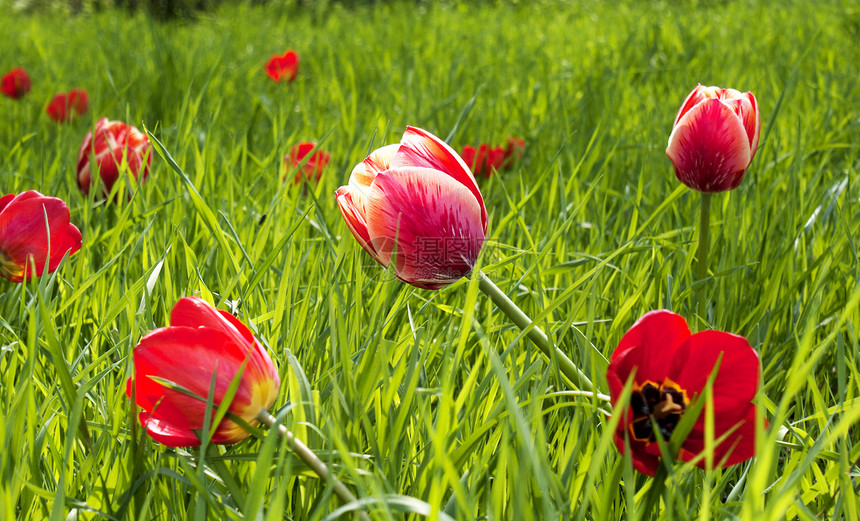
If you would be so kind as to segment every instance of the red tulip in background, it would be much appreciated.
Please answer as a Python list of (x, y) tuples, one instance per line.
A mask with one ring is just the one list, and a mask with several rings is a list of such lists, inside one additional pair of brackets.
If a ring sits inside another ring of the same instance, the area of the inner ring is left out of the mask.
[(77, 252), (81, 248), (82, 238), (80, 231), (70, 223), (70, 213), (66, 204), (58, 198), (44, 196), (36, 191), (27, 191), (17, 195), (10, 194), (0, 197), (0, 276), (14, 282), (22, 282), (25, 277), (42, 276), (47, 262), (49, 272), (54, 272), (65, 255)]
[[(258, 424), (257, 416), (274, 404), (280, 383), (278, 373), (269, 355), (244, 324), (229, 313), (217, 310), (199, 297), (187, 297), (179, 300), (172, 310), (169, 327), (157, 329), (144, 336), (133, 350), (134, 376), (127, 381), (127, 393), (141, 409), (139, 420), (153, 439), (167, 446), (200, 446), (206, 411), (206, 401), (213, 377), (215, 381), (213, 400), (216, 408), (223, 400), (234, 378), (240, 371), (239, 384), (228, 410), (251, 425)], [(226, 417), (218, 424), (211, 441), (218, 444), (236, 443), (246, 438), (249, 433)]]
[(709, 193), (730, 190), (738, 186), (754, 156), (759, 142), (760, 118), (756, 99), (750, 92), (742, 93), (736, 90), (698, 85), (688, 96), (677, 114), (666, 152), (673, 164), (677, 178), (690, 188)]
[(266, 64), (265, 69), (266, 74), (274, 81), (280, 81), (284, 80), (291, 82), (296, 78), (298, 70), (299, 58), (296, 52), (291, 49), (286, 51), (283, 55), (273, 55)]
[(152, 161), (149, 138), (135, 127), (119, 121), (110, 121), (106, 118), (102, 118), (97, 122), (94, 130), (87, 133), (79, 150), (77, 165), (77, 185), (83, 193), (88, 194), (92, 186), (100, 183), (102, 194), (107, 197), (120, 174), (123, 161), (128, 165), (128, 171), (141, 183), (146, 178)]
[(386, 146), (376, 150), (353, 169), (348, 185), (340, 187), (336, 192), (338, 205), (347, 224), (360, 245), (381, 265), (388, 266), (396, 250), (394, 272), (401, 280), (419, 288), (438, 289), (453, 283), (470, 272), (476, 260), (486, 234), (488, 217), (484, 202), (474, 177), (462, 159), (441, 139), (419, 128), (408, 127), (400, 143)]
[[(311, 142), (304, 142), (293, 146), (285, 159), (288, 170), (298, 169), (294, 181), (295, 185), (301, 183), (302, 177), (319, 181), (323, 171), (328, 163), (330, 158), (329, 154), (318, 149), (316, 144)], [(304, 160), (304, 165), (299, 168)]]
[[(754, 456), (755, 444), (756, 410), (752, 402), (759, 385), (759, 358), (744, 337), (724, 332), (710, 330), (692, 334), (683, 318), (666, 310), (648, 312), (626, 333), (613, 353), (607, 372), (611, 401), (615, 405), (629, 377), (634, 377), (630, 403), (614, 436), (617, 447), (623, 454), (626, 438), (629, 442), (634, 467), (641, 472), (653, 476), (660, 465), (660, 452), (654, 429), (659, 431), (664, 441), (668, 441), (685, 411), (695, 397), (702, 392), (718, 360), (722, 357), (717, 375), (713, 384), (714, 439), (718, 440), (727, 433), (727, 438), (713, 448), (714, 466), (721, 467), (742, 463)], [(677, 456), (686, 462), (705, 450), (705, 415), (703, 410)], [(705, 468), (705, 458), (699, 460), (698, 466)]]
[(477, 149), (469, 145), (465, 145), (462, 150), (461, 155), (465, 163), (476, 176), (490, 177), (493, 172), (501, 169), (505, 158), (505, 149), (502, 147), (491, 147), (486, 144), (481, 144)]
[(524, 148), (524, 140), (520, 138), (508, 137), (507, 142), (504, 146), (493, 147), (485, 143), (480, 145), (476, 148), (470, 145), (465, 145), (462, 149), (461, 155), (465, 163), (476, 176), (490, 177), (494, 171), (499, 171), (505, 169), (511, 168), (515, 162), (519, 160), (522, 156)]
[(53, 121), (60, 123), (64, 123), (75, 117), (81, 116), (85, 114), (89, 107), (89, 99), (86, 91), (82, 89), (73, 89), (66, 93), (60, 93), (56, 95), (46, 107), (46, 112)]
[(4, 95), (13, 99), (20, 99), (31, 90), (31, 80), (23, 68), (16, 67), (2, 77), (2, 81), (0, 81), (0, 90)]

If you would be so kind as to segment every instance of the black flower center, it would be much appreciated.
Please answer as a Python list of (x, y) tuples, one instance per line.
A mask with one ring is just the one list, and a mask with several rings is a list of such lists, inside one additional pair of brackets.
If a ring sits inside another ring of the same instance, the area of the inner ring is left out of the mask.
[(655, 425), (664, 440), (668, 441), (672, 434), (689, 402), (686, 391), (670, 380), (659, 382), (646, 381), (640, 386), (634, 386), (630, 401), (633, 415), (630, 431), (634, 439), (639, 441), (656, 442)]

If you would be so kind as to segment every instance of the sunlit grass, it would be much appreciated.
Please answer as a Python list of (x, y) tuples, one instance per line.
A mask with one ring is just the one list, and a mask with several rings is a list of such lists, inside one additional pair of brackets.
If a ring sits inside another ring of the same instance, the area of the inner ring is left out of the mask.
[[(330, 519), (340, 504), (276, 436), (208, 450), (165, 449), (138, 428), (125, 392), (133, 347), (144, 333), (168, 323), (169, 310), (180, 297), (195, 294), (240, 317), (270, 350), (284, 381), (274, 413), (372, 507), (375, 520), (448, 516), (457, 519), (860, 519), (860, 403), (858, 211), (860, 11), (852, 2), (632, 2), (404, 3), (349, 8), (321, 1), (310, 6), (232, 7), (189, 23), (160, 25), (118, 11), (70, 18), (0, 14), (0, 69), (23, 66), (33, 79), (33, 91), (20, 103), (0, 98), (0, 192), (35, 190), (67, 200), (84, 245), (55, 275), (20, 286), (0, 280), (0, 517), (8, 519), (164, 519)], [(538, 350), (467, 279), (439, 292), (416, 290), (392, 278), (364, 254), (343, 223), (332, 193), (372, 148), (398, 141), (406, 124), (427, 128), (455, 146), (525, 137), (525, 157), (505, 175), (479, 180), (491, 219), (481, 266), (604, 391), (607, 360), (622, 334), (646, 311), (666, 307), (694, 322), (697, 195), (677, 182), (664, 152), (675, 112), (696, 82), (754, 92), (762, 113), (762, 145), (739, 189), (713, 197), (707, 323), (746, 336), (763, 360), (763, 406), (770, 421), (753, 462), (709, 473), (679, 463), (671, 474), (657, 510), (644, 510), (653, 479), (638, 475), (613, 446), (604, 401), (571, 393)], [(162, 142), (184, 177), (157, 154), (150, 179), (126, 199), (105, 206), (78, 193), (73, 173), (82, 137), (103, 115), (147, 129)], [(317, 141), (332, 159), (318, 186), (292, 187), (282, 157), (298, 141)], [(90, 92), (91, 111), (80, 121), (58, 127), (43, 112), (52, 94), (77, 87)], [(291, 47), (301, 55), (299, 75), (293, 84), (274, 84), (262, 71), (266, 59)]]

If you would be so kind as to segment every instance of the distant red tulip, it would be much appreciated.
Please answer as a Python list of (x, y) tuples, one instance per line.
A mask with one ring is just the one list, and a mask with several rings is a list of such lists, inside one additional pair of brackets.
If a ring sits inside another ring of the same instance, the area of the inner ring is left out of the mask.
[(676, 116), (666, 152), (674, 167), (676, 177), (688, 187), (703, 192), (719, 192), (733, 189), (740, 183), (756, 152), (760, 133), (760, 117), (756, 99), (751, 92), (741, 93), (736, 90), (698, 85), (687, 97)]
[[(90, 188), (97, 183), (101, 185), (101, 191), (104, 196), (108, 195), (119, 176), (123, 161), (127, 163), (129, 173), (142, 183), (148, 175), (152, 159), (149, 138), (135, 127), (119, 121), (110, 121), (106, 118), (101, 118), (95, 125), (95, 138), (93, 131), (87, 133), (79, 150), (77, 165), (77, 185), (84, 194), (89, 194)], [(95, 160), (95, 168), (97, 175), (92, 176), (93, 160)]]
[(291, 82), (297, 77), (299, 61), (298, 53), (291, 49), (286, 51), (283, 55), (275, 55), (270, 58), (265, 67), (265, 72), (272, 80), (277, 81), (285, 80)]
[[(213, 377), (215, 381), (213, 400), (216, 409), (223, 401), (233, 379), (241, 372), (237, 390), (227, 410), (252, 425), (258, 424), (257, 415), (274, 404), (280, 383), (279, 375), (269, 355), (245, 325), (229, 313), (217, 310), (199, 297), (187, 297), (179, 300), (172, 310), (169, 327), (154, 330), (143, 337), (133, 350), (134, 374), (127, 382), (127, 393), (141, 409), (139, 420), (153, 439), (167, 446), (200, 446), (206, 411), (206, 402)], [(226, 417), (218, 425), (212, 437), (212, 443), (227, 444), (239, 442), (248, 436), (247, 431)]]
[(502, 166), (504, 168), (510, 167), (514, 163), (522, 158), (524, 152), (525, 144), (524, 139), (515, 137), (507, 137), (507, 143), (504, 149), (504, 158)]
[(25, 277), (30, 278), (42, 275), (47, 262), (49, 272), (54, 272), (65, 255), (77, 252), (81, 248), (82, 238), (80, 231), (70, 223), (70, 213), (66, 204), (58, 198), (44, 196), (36, 191), (27, 191), (17, 195), (11, 194), (0, 197), (0, 276), (14, 282), (22, 282)]
[(482, 144), (477, 148), (466, 144), (462, 149), (461, 156), (466, 164), (476, 176), (490, 177), (494, 171), (500, 170), (505, 159), (505, 149), (502, 147), (491, 147), (487, 144)]
[[(302, 142), (292, 147), (289, 153), (285, 156), (285, 160), (288, 170), (298, 169), (294, 181), (295, 185), (301, 183), (302, 177), (319, 181), (323, 171), (330, 159), (330, 155), (317, 148), (316, 143), (310, 142)], [(306, 157), (307, 159), (303, 166), (299, 167)]]
[(16, 67), (2, 77), (2, 81), (0, 81), (0, 90), (4, 95), (13, 99), (20, 99), (31, 90), (31, 80), (23, 68)]
[(53, 121), (60, 123), (64, 123), (75, 117), (83, 116), (89, 108), (89, 99), (86, 91), (82, 89), (73, 89), (66, 93), (61, 93), (56, 95), (46, 107), (46, 112)]
[[(760, 379), (759, 358), (744, 337), (724, 332), (710, 330), (692, 334), (683, 318), (666, 310), (651, 311), (641, 317), (624, 336), (613, 353), (607, 374), (612, 404), (617, 402), (628, 379), (633, 375), (633, 390), (629, 405), (614, 435), (616, 445), (623, 454), (625, 447), (625, 437), (629, 441), (634, 468), (653, 477), (660, 464), (661, 451), (656, 441), (655, 428), (667, 442), (693, 399), (704, 391), (706, 383), (718, 361), (722, 358), (713, 386), (713, 403), (704, 405), (713, 408), (715, 421), (714, 430), (715, 440), (726, 434), (726, 439), (714, 447), (714, 464), (718, 467), (730, 466), (750, 459), (755, 451), (756, 409), (752, 402), (757, 392)], [(703, 411), (682, 446), (678, 458), (690, 461), (705, 449), (705, 415)], [(697, 464), (704, 469), (706, 463), (703, 458)]]
[(439, 289), (457, 281), (472, 270), (485, 238), (488, 218), (483, 199), (474, 177), (462, 159), (441, 139), (419, 128), (408, 127), (400, 143), (386, 146), (376, 150), (353, 169), (348, 185), (340, 187), (336, 192), (337, 201), (344, 219), (358, 242), (379, 264), (388, 267), (393, 255), (396, 259), (394, 273), (398, 278), (416, 287), (427, 289)]

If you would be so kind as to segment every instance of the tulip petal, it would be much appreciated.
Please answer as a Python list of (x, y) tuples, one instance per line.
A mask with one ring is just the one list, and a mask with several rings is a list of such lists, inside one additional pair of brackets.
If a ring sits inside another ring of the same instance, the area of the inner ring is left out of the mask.
[(343, 217), (347, 225), (354, 236), (363, 249), (375, 260), (384, 266), (388, 266), (378, 255), (372, 245), (364, 216), (364, 207), (359, 208), (354, 202), (354, 196), (357, 192), (353, 191), (352, 185), (339, 188), (336, 192), (337, 202)]
[(691, 334), (685, 320), (681, 316), (666, 310), (657, 310), (644, 314), (626, 333), (613, 353), (607, 373), (607, 378), (613, 399), (617, 399), (630, 375), (635, 371), (635, 382), (641, 384), (646, 381), (661, 382), (666, 378), (676, 350)]
[(717, 192), (732, 189), (739, 184), (752, 158), (750, 144), (743, 122), (729, 105), (718, 99), (707, 99), (698, 104), (682, 116), (671, 133), (666, 153), (673, 163), (676, 175), (681, 182), (694, 189), (704, 192)]
[(409, 126), (403, 136), (401, 142), (401, 146), (391, 160), (390, 168), (411, 167), (423, 167), (437, 170), (445, 173), (459, 182), (473, 194), (481, 209), (481, 221), (484, 233), (486, 233), (487, 221), (487, 215), (483, 199), (475, 179), (467, 165), (445, 142), (436, 136), (422, 129)]
[(454, 282), (471, 271), (484, 240), (484, 226), (482, 220), (483, 206), (477, 202), (470, 189), (454, 178), (434, 169), (413, 167), (409, 168), (392, 168), (376, 176), (367, 205), (366, 221), (371, 244), (384, 265), (388, 264), (396, 248), (396, 273), (399, 278), (419, 287), (435, 289)]
[[(135, 377), (134, 382), (138, 405), (149, 410), (154, 416), (184, 427), (191, 425), (202, 425), (205, 412), (205, 402), (166, 387), (149, 377), (154, 377), (179, 384), (195, 395), (205, 398), (209, 393), (210, 383), (215, 373), (215, 387), (214, 404), (218, 404), (238, 371), (242, 370), (242, 366), (249, 353), (246, 345), (236, 343), (234, 337), (214, 329), (170, 326), (172, 327), (158, 329), (144, 336), (134, 350)], [(250, 403), (252, 399), (248, 372), (244, 372), (243, 377), (230, 408), (234, 413), (237, 407)], [(177, 356), (181, 356), (181, 363), (177, 363)]]
[[(645, 444), (634, 440), (630, 440), (631, 450), (631, 460), (635, 469), (642, 473), (653, 477), (660, 465), (660, 458), (651, 454), (645, 450)], [(623, 435), (624, 431), (619, 424), (619, 428), (616, 432), (613, 437), (616, 447), (623, 456), (626, 452), (625, 441)]]
[[(0, 216), (0, 248), (12, 261), (20, 266), (25, 266), (31, 256), (35, 263), (37, 274), (41, 275), (47, 260), (49, 271), (54, 271), (67, 252), (74, 252), (80, 249), (82, 238), (79, 230), (70, 223), (69, 209), (63, 201), (57, 198), (41, 196), (38, 192), (28, 191), (11, 200), (7, 200)], [(50, 230), (50, 245), (48, 234)], [(47, 215), (47, 229), (45, 219)]]
[(191, 430), (177, 426), (167, 421), (162, 420), (153, 416), (143, 410), (139, 415), (139, 420), (142, 426), (146, 428), (148, 434), (156, 441), (166, 446), (175, 447), (184, 447), (199, 446), (201, 442), (197, 435)]

